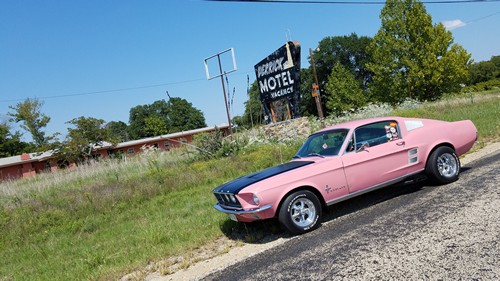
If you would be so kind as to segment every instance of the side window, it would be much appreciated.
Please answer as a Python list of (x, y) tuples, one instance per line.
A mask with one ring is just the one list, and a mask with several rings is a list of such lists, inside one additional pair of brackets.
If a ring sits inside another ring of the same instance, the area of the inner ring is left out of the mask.
[(360, 127), (355, 130), (355, 136), (356, 150), (362, 146), (369, 147), (375, 146), (400, 139), (401, 137), (398, 124), (394, 121), (385, 121), (367, 125)]

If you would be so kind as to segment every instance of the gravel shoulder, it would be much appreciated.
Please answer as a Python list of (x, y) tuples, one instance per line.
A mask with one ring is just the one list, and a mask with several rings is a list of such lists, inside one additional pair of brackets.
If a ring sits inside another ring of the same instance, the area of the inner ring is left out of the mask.
[[(365, 253), (365, 255), (378, 255), (376, 256), (360, 256), (358, 266), (364, 269), (364, 279), (376, 279), (380, 271), (387, 272), (396, 269), (411, 272), (418, 272), (424, 263), (438, 264), (443, 261), (442, 255), (452, 253), (455, 258), (452, 269), (458, 269), (462, 267), (471, 269), (471, 265), (476, 271), (486, 270), (481, 267), (482, 262), (488, 262), (499, 257), (485, 256), (470, 257), (466, 259), (461, 259), (461, 255), (469, 255), (473, 252), (470, 247), (480, 248), (486, 246), (486, 243), (497, 243), (499, 239), (497, 218), (500, 211), (500, 196), (484, 196), (469, 205), (461, 208), (459, 212), (446, 214), (447, 227), (428, 225), (419, 233), (430, 241), (447, 241), (444, 243), (423, 245), (418, 243), (420, 237), (413, 237), (411, 233), (390, 245), (390, 252), (408, 252), (408, 260), (394, 260), (382, 253), (378, 254)], [(280, 235), (267, 237), (257, 243), (249, 243), (237, 242), (225, 237), (221, 238), (212, 245), (208, 245), (189, 254), (190, 258), (184, 257), (171, 258), (151, 265), (146, 270), (133, 273), (123, 277), (122, 280), (198, 280), (246, 259), (283, 244), (298, 237), (285, 237)], [(462, 166), (496, 152), (500, 151), (500, 143), (496, 142), (488, 145), (461, 158)], [(432, 276), (434, 280), (447, 275), (442, 272), (427, 272), (419, 276)], [(466, 267), (463, 263), (472, 259), (479, 261)], [(372, 266), (374, 261), (380, 262), (377, 267)], [(343, 272), (343, 277), (349, 277), (349, 272)], [(471, 236), (467, 233), (478, 233), (482, 235)], [(440, 268), (447, 268), (448, 265), (443, 264)], [(328, 225), (330, 221), (323, 224)]]

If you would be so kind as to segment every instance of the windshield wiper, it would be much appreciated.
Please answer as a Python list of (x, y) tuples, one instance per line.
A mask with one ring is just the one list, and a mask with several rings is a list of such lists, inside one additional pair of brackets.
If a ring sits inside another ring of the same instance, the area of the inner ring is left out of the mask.
[(325, 156), (317, 153), (311, 153), (306, 156), (315, 156), (323, 158), (325, 158)]
[(294, 159), (298, 159), (302, 158), (302, 157), (298, 155), (295, 155), (291, 158)]

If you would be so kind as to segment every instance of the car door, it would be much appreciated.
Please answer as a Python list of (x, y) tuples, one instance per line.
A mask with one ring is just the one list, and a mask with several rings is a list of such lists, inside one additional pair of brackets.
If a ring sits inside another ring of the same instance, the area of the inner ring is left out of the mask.
[(351, 137), (350, 142), (346, 151), (342, 156), (343, 165), (350, 193), (356, 192), (361, 190), (389, 182), (395, 179), (403, 177), (407, 174), (408, 158), (408, 153), (405, 146), (405, 142), (401, 135), (397, 121), (388, 120), (388, 121), (379, 122), (366, 125), (356, 128)]

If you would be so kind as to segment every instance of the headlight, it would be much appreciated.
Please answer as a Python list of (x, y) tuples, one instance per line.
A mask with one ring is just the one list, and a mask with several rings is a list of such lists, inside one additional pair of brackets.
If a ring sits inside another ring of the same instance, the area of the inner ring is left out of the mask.
[(231, 202), (236, 204), (237, 202), (237, 201), (236, 197), (232, 194), (231, 193), (230, 198)]
[(253, 201), (255, 205), (259, 205), (260, 203), (260, 201), (258, 197), (256, 196), (258, 195), (253, 194)]

